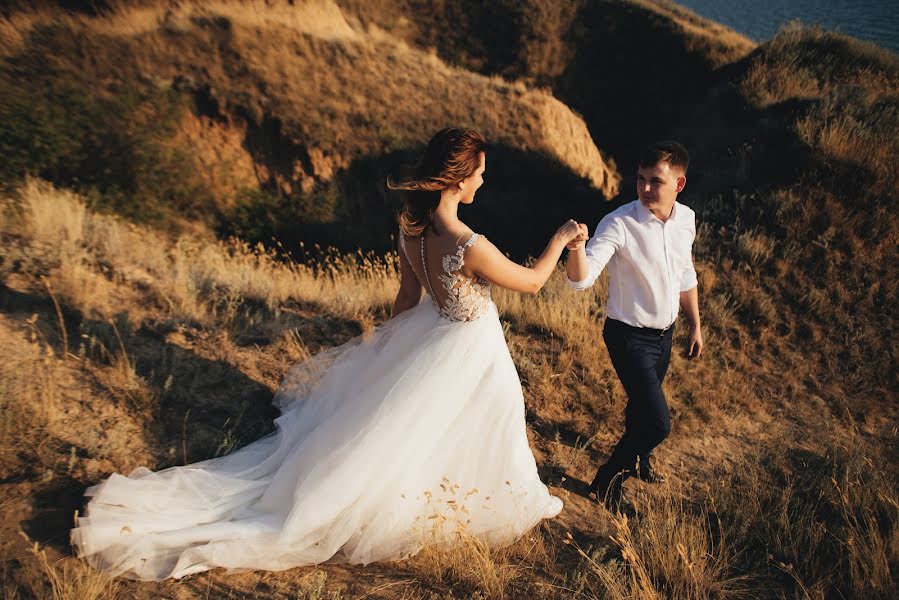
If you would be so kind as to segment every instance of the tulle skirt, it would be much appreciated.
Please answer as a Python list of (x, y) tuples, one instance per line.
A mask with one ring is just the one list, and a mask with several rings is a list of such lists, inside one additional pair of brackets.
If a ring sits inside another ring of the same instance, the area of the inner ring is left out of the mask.
[(542, 519), (556, 516), (563, 505), (540, 480), (527, 439), (521, 386), (504, 339), (495, 306), (474, 322), (452, 322), (441, 317), (427, 297), (423, 302), (368, 334), (309, 359), (291, 369), (273, 400), (282, 411), (273, 433), (226, 456), (156, 472), (141, 467), (128, 476), (116, 474), (87, 490), (88, 506), (72, 533), (73, 546), (95, 566), (114, 573), (147, 580), (178, 578), (213, 568), (278, 570), (330, 561), (361, 563), (406, 558), (429, 544), (450, 544), (470, 535), (496, 546), (511, 543)]

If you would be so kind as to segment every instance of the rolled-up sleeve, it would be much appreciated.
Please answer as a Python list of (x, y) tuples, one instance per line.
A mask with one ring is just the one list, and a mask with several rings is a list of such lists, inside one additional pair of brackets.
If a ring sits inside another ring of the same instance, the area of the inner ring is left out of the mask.
[(611, 215), (607, 215), (599, 224), (594, 235), (589, 241), (585, 249), (588, 268), (588, 275), (584, 280), (576, 282), (568, 279), (568, 285), (575, 290), (583, 290), (592, 286), (615, 252), (622, 247), (625, 241), (625, 231), (618, 219)]
[(698, 285), (697, 275), (693, 265), (692, 257), (682, 275), (681, 282), (681, 292), (689, 291)]
[(690, 246), (688, 249), (688, 259), (682, 272), (681, 277), (681, 282), (680, 291), (683, 292), (691, 290), (698, 285), (697, 274), (694, 267), (692, 256), (692, 245), (695, 238), (695, 216), (690, 222), (689, 227), (691, 231)]

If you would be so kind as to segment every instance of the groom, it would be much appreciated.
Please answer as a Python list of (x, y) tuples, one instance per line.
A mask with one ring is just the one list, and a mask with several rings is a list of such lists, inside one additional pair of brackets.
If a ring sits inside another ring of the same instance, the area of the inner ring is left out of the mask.
[(609, 267), (609, 293), (603, 337), (613, 365), (626, 392), (625, 431), (605, 464), (599, 468), (590, 486), (597, 499), (613, 509), (620, 505), (623, 480), (633, 474), (650, 483), (663, 480), (652, 467), (651, 452), (670, 432), (670, 417), (662, 385), (670, 360), (674, 324), (680, 308), (685, 312), (690, 326), (687, 356), (691, 359), (699, 358), (703, 349), (696, 274), (692, 263), (691, 249), (695, 234), (695, 213), (675, 199), (684, 188), (689, 159), (686, 149), (678, 142), (666, 141), (649, 145), (639, 157), (637, 175), (637, 199), (606, 215), (600, 222), (593, 237), (585, 244), (586, 232), (570, 244), (567, 265), (568, 284), (574, 289), (581, 290), (591, 287), (604, 268)]

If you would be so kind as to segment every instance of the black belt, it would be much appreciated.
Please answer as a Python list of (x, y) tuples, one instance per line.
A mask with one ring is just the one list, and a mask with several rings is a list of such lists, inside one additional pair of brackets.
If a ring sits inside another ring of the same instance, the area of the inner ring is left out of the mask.
[(666, 327), (661, 329), (642, 327), (636, 327), (615, 319), (607, 318), (607, 322), (610, 322), (615, 325), (640, 333), (648, 335), (654, 335), (662, 338), (674, 328), (674, 321)]

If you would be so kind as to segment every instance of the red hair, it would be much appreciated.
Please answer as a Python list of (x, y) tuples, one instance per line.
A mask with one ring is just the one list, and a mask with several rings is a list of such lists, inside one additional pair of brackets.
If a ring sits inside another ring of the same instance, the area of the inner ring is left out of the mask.
[(402, 234), (409, 238), (419, 236), (429, 229), (433, 229), (433, 215), (439, 203), (441, 192), (472, 175), (480, 167), (480, 154), (486, 151), (487, 141), (479, 132), (470, 129), (446, 128), (437, 132), (430, 140), (424, 153), (414, 169), (413, 174), (398, 181), (388, 178), (387, 187), (392, 190), (400, 190), (408, 192), (404, 200), (404, 206), (399, 215), (399, 223)]

